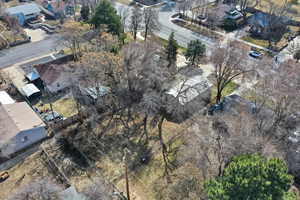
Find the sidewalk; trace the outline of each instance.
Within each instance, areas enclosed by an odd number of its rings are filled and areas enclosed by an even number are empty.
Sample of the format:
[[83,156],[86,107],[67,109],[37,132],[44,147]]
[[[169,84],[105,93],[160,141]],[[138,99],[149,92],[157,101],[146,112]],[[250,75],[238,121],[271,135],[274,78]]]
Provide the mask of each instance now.
[[[232,41],[237,41],[245,44],[251,47],[253,47],[259,49],[275,54],[276,52],[273,51],[264,47],[258,45],[242,40],[238,38],[236,38],[236,34],[237,32],[235,31],[227,34],[222,32],[209,29],[211,31],[217,34],[218,34],[223,37],[223,44],[224,44],[231,40]],[[169,19],[172,20],[170,21],[177,19],[175,20],[180,20],[186,23],[191,23],[187,21],[178,17],[174,18]],[[196,24],[194,24],[192,25],[198,26],[200,26]]]

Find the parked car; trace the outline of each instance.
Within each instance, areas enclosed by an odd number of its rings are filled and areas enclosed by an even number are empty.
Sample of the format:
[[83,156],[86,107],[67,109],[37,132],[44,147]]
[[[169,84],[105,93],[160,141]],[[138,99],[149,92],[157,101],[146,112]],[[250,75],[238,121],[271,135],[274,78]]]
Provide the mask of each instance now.
[[263,55],[263,54],[257,51],[251,51],[249,52],[249,56],[250,56],[256,59],[261,59]]
[[43,119],[47,122],[50,122],[56,120],[62,120],[64,119],[63,116],[55,111],[51,112],[53,111],[49,111],[49,112],[44,113],[41,115]]
[[205,20],[207,17],[204,15],[199,15],[196,17],[200,20]]
[[242,13],[235,9],[233,10],[228,12],[227,18],[230,19],[236,20],[242,17],[243,17]]
[[2,172],[0,175],[0,182],[2,182],[6,180],[6,179],[10,177],[9,176],[8,172],[4,171],[6,172]]

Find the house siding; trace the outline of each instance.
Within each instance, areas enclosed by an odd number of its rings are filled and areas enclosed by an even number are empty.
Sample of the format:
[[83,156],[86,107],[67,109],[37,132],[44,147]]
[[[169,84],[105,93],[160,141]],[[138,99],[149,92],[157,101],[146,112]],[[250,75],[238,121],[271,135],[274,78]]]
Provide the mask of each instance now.
[[41,127],[39,127],[28,130],[22,131],[20,132],[13,138],[1,148],[2,155],[6,155],[7,156],[17,152],[23,149],[28,147],[33,144],[47,137],[47,133],[45,127],[43,126]]

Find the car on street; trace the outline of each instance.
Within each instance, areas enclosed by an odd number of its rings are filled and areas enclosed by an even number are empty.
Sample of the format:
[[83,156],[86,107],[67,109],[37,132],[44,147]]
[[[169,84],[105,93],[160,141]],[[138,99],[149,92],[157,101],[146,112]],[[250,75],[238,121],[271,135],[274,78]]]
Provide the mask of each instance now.
[[257,51],[250,51],[249,54],[250,57],[257,59],[261,59],[263,55],[263,54]]

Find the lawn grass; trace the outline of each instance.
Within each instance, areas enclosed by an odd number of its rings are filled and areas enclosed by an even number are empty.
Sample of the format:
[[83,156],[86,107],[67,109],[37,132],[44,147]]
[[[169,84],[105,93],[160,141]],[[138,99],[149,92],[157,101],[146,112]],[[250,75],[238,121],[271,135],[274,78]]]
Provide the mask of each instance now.
[[[149,129],[149,147],[152,147],[152,154],[151,158],[147,164],[141,165],[137,168],[129,173],[129,177],[130,191],[132,199],[139,200],[144,200],[146,196],[148,200],[156,200],[157,192],[157,187],[162,188],[166,188],[167,186],[166,180],[164,176],[164,164],[161,151],[161,147],[159,141],[157,141],[157,129],[155,128],[153,129]],[[96,165],[102,175],[116,185],[120,190],[125,191],[125,187],[124,170],[122,159],[119,159],[116,155],[113,156],[108,154],[103,156],[97,161]],[[184,127],[177,124],[171,122],[165,121],[163,125],[163,135],[164,141],[167,145],[169,149],[169,158],[171,162],[175,162],[177,158],[178,149],[184,144],[184,138],[182,133],[184,132]],[[134,142],[138,142],[139,135],[137,138],[132,138]]]
[[250,36],[245,36],[241,38],[243,40],[254,44],[265,48],[268,48],[269,44],[267,40],[259,39],[254,38]]
[[173,20],[172,22],[177,25],[183,27],[192,31],[196,33],[198,33],[205,36],[209,38],[211,38],[215,40],[222,40],[222,36],[219,34],[211,30],[204,26],[198,25],[193,24],[185,22],[178,20]]
[[[233,92],[239,87],[239,85],[231,81],[224,89],[222,93],[223,98],[224,97],[231,94]],[[213,86],[211,92],[211,102],[214,103],[217,93],[217,87],[215,86]]]
[[[77,110],[75,100],[71,98],[62,98],[64,99],[60,99],[52,103],[53,109],[53,110],[58,112],[58,113],[63,115],[66,118],[70,117],[76,114],[77,114]],[[40,104],[43,102],[38,102],[34,107],[38,108],[41,111],[50,110],[50,104]]]
[[[292,17],[295,20],[300,21],[300,15],[299,17],[300,9],[300,3],[299,1],[297,5],[292,5],[290,9],[290,11],[288,15]],[[268,12],[270,8],[269,0],[261,0],[260,4],[257,7],[257,9],[261,10],[265,12]],[[283,4],[284,0],[271,0],[271,5],[275,5],[273,4],[280,6]]]
[[[151,35],[151,39],[159,43],[163,46],[166,46],[168,44],[168,40],[164,39],[154,35]],[[179,54],[185,54],[185,53],[187,49],[186,47],[179,46],[178,51]]]
[[15,34],[11,31],[6,31],[2,32],[2,34],[6,39],[9,43],[13,43],[17,41],[21,41],[25,39],[21,34]]
[[125,5],[130,5],[130,3],[134,2],[131,0],[117,0],[117,2]]

